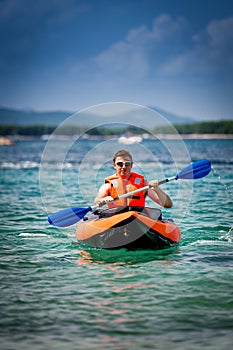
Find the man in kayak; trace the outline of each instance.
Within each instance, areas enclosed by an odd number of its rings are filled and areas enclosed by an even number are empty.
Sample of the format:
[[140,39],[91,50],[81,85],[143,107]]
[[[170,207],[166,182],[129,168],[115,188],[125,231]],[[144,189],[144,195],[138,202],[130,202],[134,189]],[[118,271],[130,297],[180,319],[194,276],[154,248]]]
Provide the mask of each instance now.
[[[120,150],[115,153],[113,160],[113,165],[117,172],[111,176],[107,177],[104,184],[100,187],[99,192],[94,202],[96,204],[103,204],[107,203],[108,207],[131,206],[141,207],[145,207],[145,199],[146,195],[156,203],[163,207],[168,208],[172,207],[172,202],[168,194],[165,193],[159,186],[156,180],[148,182],[149,181],[145,180],[143,175],[138,174],[131,171],[133,164],[132,156],[128,151],[124,150]],[[143,187],[149,185],[151,187],[146,191],[142,191],[130,197],[117,200],[113,199],[125,193],[131,192],[135,190]]]

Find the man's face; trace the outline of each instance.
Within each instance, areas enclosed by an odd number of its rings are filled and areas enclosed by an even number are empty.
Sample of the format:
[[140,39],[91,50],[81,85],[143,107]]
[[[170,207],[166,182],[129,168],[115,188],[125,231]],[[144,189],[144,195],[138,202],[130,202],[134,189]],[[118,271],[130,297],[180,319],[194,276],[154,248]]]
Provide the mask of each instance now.
[[129,178],[132,166],[133,165],[131,159],[128,157],[118,157],[115,159],[114,168],[115,168],[117,173],[121,178],[125,178],[127,179]]

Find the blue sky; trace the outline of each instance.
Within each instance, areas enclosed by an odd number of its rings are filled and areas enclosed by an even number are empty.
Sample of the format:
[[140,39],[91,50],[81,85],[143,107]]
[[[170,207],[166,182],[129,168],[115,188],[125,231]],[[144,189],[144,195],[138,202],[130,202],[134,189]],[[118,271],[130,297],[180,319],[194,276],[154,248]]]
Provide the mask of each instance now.
[[41,110],[59,110],[76,111],[96,104],[120,101],[158,107],[183,116],[189,116],[198,120],[233,119],[233,4],[231,0],[188,0],[49,0],[32,1],[28,0],[0,0],[0,36],[1,40],[0,63],[0,106]]

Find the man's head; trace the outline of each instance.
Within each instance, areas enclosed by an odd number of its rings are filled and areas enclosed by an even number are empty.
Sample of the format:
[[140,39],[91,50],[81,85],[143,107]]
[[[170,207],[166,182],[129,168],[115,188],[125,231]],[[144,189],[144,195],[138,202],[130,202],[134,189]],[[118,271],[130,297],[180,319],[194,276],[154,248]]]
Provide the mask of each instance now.
[[127,150],[121,149],[123,150],[119,150],[114,154],[113,163],[115,163],[117,157],[119,157],[128,158],[133,164],[132,156]]
[[128,179],[130,175],[131,170],[133,163],[131,154],[128,151],[124,150],[120,150],[116,152],[113,159],[113,165],[116,170],[117,174],[122,178],[124,178]]

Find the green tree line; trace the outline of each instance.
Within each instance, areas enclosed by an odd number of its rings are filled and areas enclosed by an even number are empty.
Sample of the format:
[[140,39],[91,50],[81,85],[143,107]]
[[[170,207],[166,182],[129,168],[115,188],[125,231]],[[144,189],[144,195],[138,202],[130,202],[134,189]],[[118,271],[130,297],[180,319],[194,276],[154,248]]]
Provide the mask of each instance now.
[[57,129],[56,126],[38,125],[25,126],[17,125],[0,125],[0,136],[12,136],[16,135],[25,136],[30,136],[39,137],[43,135],[51,135],[56,129],[56,135],[68,135],[70,136],[75,135],[79,135],[84,133],[95,136],[120,135],[124,133],[129,132],[133,134],[141,134],[146,131],[144,131],[141,129],[133,126],[129,126],[125,128],[115,127],[110,128],[102,127],[88,128],[85,126],[77,126],[71,125],[61,126]]
[[65,126],[60,127],[56,130],[56,126],[40,125],[32,125],[28,126],[16,125],[0,125],[0,135],[5,136],[12,136],[16,135],[25,136],[32,136],[39,137],[43,135],[48,135],[52,134],[55,130],[57,135],[73,135],[82,133],[85,129],[84,127],[74,126],[71,125]]
[[[56,129],[56,126],[38,125],[25,126],[19,125],[0,125],[0,136],[13,136],[17,135],[24,136],[30,136],[39,137],[46,134],[52,134],[56,130],[56,135],[74,135],[86,133],[90,135],[97,136],[116,135],[120,135],[127,132],[131,132],[133,134],[141,134],[145,133],[145,130],[138,128],[134,126],[129,126],[125,128],[109,128],[103,127],[89,128],[87,131],[87,127],[81,126],[72,126],[74,125],[61,126]],[[184,124],[174,125],[173,127],[165,126],[157,127],[151,130],[151,133],[157,134],[160,133],[165,133],[167,134],[174,133],[174,128],[181,134],[193,134],[191,133],[200,134],[233,134],[233,121],[229,120],[221,120],[223,121],[209,122],[202,122],[190,124]]]
[[229,120],[221,120],[223,121],[209,122],[202,122],[190,124],[184,124],[174,125],[174,127],[170,126],[172,127],[167,126],[154,128],[153,131],[155,134],[158,133],[174,133],[174,128],[181,134],[233,134],[233,121]]

